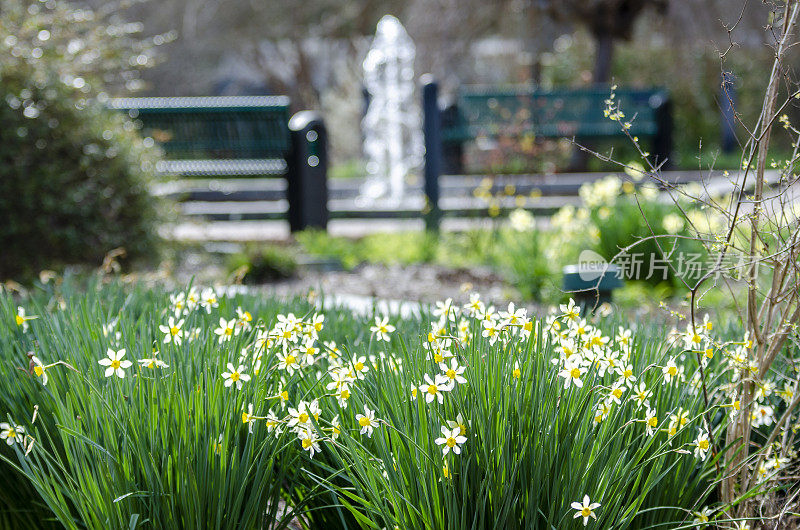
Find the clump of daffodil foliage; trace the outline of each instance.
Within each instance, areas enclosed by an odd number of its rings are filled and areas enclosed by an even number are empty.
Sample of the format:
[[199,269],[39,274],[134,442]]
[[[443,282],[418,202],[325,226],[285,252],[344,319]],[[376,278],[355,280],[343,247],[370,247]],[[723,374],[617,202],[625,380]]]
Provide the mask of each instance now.
[[[586,319],[571,301],[537,317],[512,304],[499,310],[473,293],[465,306],[444,300],[417,317],[358,316],[313,297],[282,302],[237,291],[194,286],[170,292],[114,283],[79,287],[67,280],[42,284],[31,296],[0,295],[0,400],[1,472],[21,487],[2,490],[0,515],[14,526],[35,528],[50,520],[69,528],[277,528],[289,524],[311,528],[641,528],[661,524],[673,527],[725,520],[726,507],[715,504],[711,494],[719,475],[720,435],[739,408],[739,398],[729,393],[733,376],[748,362],[749,339],[719,332],[708,318],[678,331],[599,314]],[[798,382],[766,379],[754,427],[771,423]],[[791,467],[791,458],[778,450],[762,461],[764,485]]]

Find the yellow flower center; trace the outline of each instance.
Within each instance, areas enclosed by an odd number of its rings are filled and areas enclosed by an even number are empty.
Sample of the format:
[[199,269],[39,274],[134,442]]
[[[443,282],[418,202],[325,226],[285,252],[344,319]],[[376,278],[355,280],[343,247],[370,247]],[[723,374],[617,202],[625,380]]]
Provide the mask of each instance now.
[[456,374],[455,370],[451,369],[450,369],[448,370],[447,370],[446,374],[450,379],[454,379],[456,375]]
[[121,364],[119,360],[113,360],[111,363],[111,367],[115,369],[121,368],[120,367]]
[[570,374],[571,377],[576,379],[580,378],[581,374],[579,368],[576,367],[576,368],[571,369]]
[[677,373],[677,367],[673,366],[670,366],[668,369],[668,374],[671,376],[675,376]]
[[698,442],[698,447],[702,450],[707,450],[709,447],[709,441],[704,439]]
[[612,391],[612,393],[615,398],[619,399],[622,395],[622,390],[619,388],[617,388]]
[[237,372],[233,372],[230,377],[230,379],[234,382],[238,381],[240,378],[240,374]]
[[355,369],[358,371],[360,371],[364,369],[364,364],[361,362],[357,362],[355,365]]
[[224,334],[228,336],[231,336],[233,333],[233,329],[229,327],[226,327],[224,331]]
[[359,421],[359,425],[362,427],[366,427],[370,425],[371,423],[369,418],[365,416],[363,416],[357,421]]
[[289,396],[288,395],[288,391],[282,391],[280,394],[281,399],[284,401],[288,400]]
[[301,423],[305,423],[308,422],[309,418],[309,415],[305,412],[299,414],[298,419]]
[[434,353],[434,360],[436,363],[440,363],[443,361],[443,357],[440,353],[436,353],[435,355]]
[[592,513],[590,508],[586,507],[583,507],[581,511],[581,515],[584,517],[590,517],[591,513]]
[[345,389],[341,391],[340,395],[341,399],[347,399],[350,397],[350,393],[349,390]]
[[516,368],[515,368],[512,373],[513,378],[517,379],[518,378],[521,376],[521,372],[520,369]]
[[448,438],[446,441],[447,446],[451,448],[455,446],[456,445],[456,441],[455,438],[451,437],[448,437]]
[[247,412],[243,412],[242,415],[242,421],[243,423],[247,423],[249,422],[251,417]]
[[20,316],[21,315],[16,315],[15,318],[16,324],[19,326],[21,326],[25,321],[24,317]]
[[657,425],[657,418],[655,417],[650,417],[648,420],[648,425],[651,427],[656,427]]
[[302,441],[302,447],[305,449],[307,449],[312,446],[313,442],[312,440],[308,438],[304,438]]
[[35,375],[40,377],[43,375],[44,371],[43,367],[37,365],[37,366],[34,367],[34,373],[37,374]]
[[430,394],[435,395],[438,391],[438,387],[435,385],[429,385],[427,389],[427,392]]
[[173,336],[177,335],[180,331],[179,327],[173,326],[170,329],[170,334]]
[[626,379],[631,377],[633,373],[632,370],[628,369],[626,369],[623,373],[623,377],[626,378]]
[[288,366],[296,363],[296,359],[293,355],[289,354],[291,355],[287,355],[285,359],[285,364]]

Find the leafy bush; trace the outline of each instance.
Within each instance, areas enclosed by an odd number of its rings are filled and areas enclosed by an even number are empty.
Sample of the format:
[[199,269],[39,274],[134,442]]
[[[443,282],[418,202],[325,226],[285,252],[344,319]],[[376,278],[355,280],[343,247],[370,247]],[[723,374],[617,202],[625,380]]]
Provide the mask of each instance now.
[[241,278],[245,284],[259,284],[289,278],[295,275],[298,264],[292,251],[277,245],[252,245],[240,253],[235,254],[230,258],[228,268],[233,274]]
[[295,236],[304,251],[317,256],[334,257],[340,260],[345,268],[351,269],[362,263],[401,264],[427,263],[438,261],[437,257],[439,245],[436,235],[420,232],[400,232],[388,234],[371,234],[359,239],[329,236],[325,231],[307,230]]
[[[623,268],[627,279],[646,281],[652,285],[665,284],[672,287],[680,287],[679,277],[687,277],[706,264],[707,254],[702,244],[689,239],[694,230],[700,230],[714,222],[713,218],[701,214],[687,204],[680,205],[692,218],[694,227],[685,222],[678,208],[673,204],[660,201],[658,191],[652,184],[643,184],[637,188],[632,181],[623,182],[615,176],[610,176],[593,183],[584,184],[579,192],[585,206],[577,209],[571,206],[564,207],[553,217],[552,223],[562,244],[551,248],[551,257],[561,263],[576,262],[582,250],[593,250],[609,261],[613,259]],[[632,248],[621,254],[628,246]]]
[[28,276],[42,269],[75,263],[99,264],[105,254],[116,247],[124,247],[130,257],[143,257],[153,252],[155,208],[147,186],[153,175],[155,152],[137,134],[132,123],[102,106],[104,82],[113,79],[135,80],[126,64],[146,62],[147,49],[132,49],[128,26],[101,22],[91,11],[73,8],[62,2],[35,3],[12,1],[3,3],[3,23],[0,27],[0,139],[0,214],[5,222],[0,234],[0,277]]

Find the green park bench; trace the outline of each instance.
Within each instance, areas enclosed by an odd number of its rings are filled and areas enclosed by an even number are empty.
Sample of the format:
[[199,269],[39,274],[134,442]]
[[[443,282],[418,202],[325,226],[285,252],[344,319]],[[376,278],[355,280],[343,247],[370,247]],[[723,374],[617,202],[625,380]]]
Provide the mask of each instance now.
[[[424,216],[428,230],[436,230],[444,213],[440,205],[440,175],[463,175],[463,147],[465,143],[479,139],[517,138],[531,135],[535,138],[570,138],[581,144],[604,139],[629,140],[619,123],[605,116],[606,102],[610,95],[610,87],[563,89],[548,91],[530,87],[509,89],[462,87],[454,103],[443,110],[440,106],[438,83],[427,73],[422,79],[423,130],[426,153],[424,167],[424,190],[427,207]],[[615,90],[615,98],[625,115],[624,121],[631,123],[627,133],[651,144],[649,150],[655,157],[656,163],[666,167],[672,143],[671,103],[665,90]]]
[[[620,125],[604,115],[610,93],[609,87],[544,90],[533,88],[500,89],[468,87],[461,90],[454,105],[443,110],[441,135],[445,172],[462,172],[463,144],[479,138],[519,137],[526,135],[544,139],[573,138],[580,144],[591,144],[598,140],[628,140]],[[667,162],[671,148],[671,114],[670,103],[666,90],[615,90],[615,97],[631,126],[628,132],[642,140],[649,141],[650,152],[655,156],[658,163]]]
[[282,178],[286,179],[285,198],[288,203],[287,217],[292,231],[310,227],[325,228],[328,220],[326,174],[327,168],[325,124],[314,114],[307,111],[290,116],[289,99],[283,96],[220,96],[216,97],[162,97],[116,98],[109,101],[110,108],[126,112],[133,121],[140,123],[143,135],[154,139],[163,148],[164,158],[157,165],[157,172],[181,179],[245,179]]

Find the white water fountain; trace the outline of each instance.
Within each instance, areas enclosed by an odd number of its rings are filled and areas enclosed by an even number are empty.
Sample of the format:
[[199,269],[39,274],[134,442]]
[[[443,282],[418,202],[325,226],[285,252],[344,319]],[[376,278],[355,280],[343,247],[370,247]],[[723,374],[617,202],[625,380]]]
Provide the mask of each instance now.
[[362,123],[364,153],[366,158],[367,180],[361,191],[363,201],[374,202],[380,199],[396,204],[401,202],[405,195],[405,179],[421,166],[424,154],[420,107],[416,97],[414,67],[415,46],[399,19],[387,14],[378,23],[374,40],[363,63],[364,83],[370,97],[369,107]]

